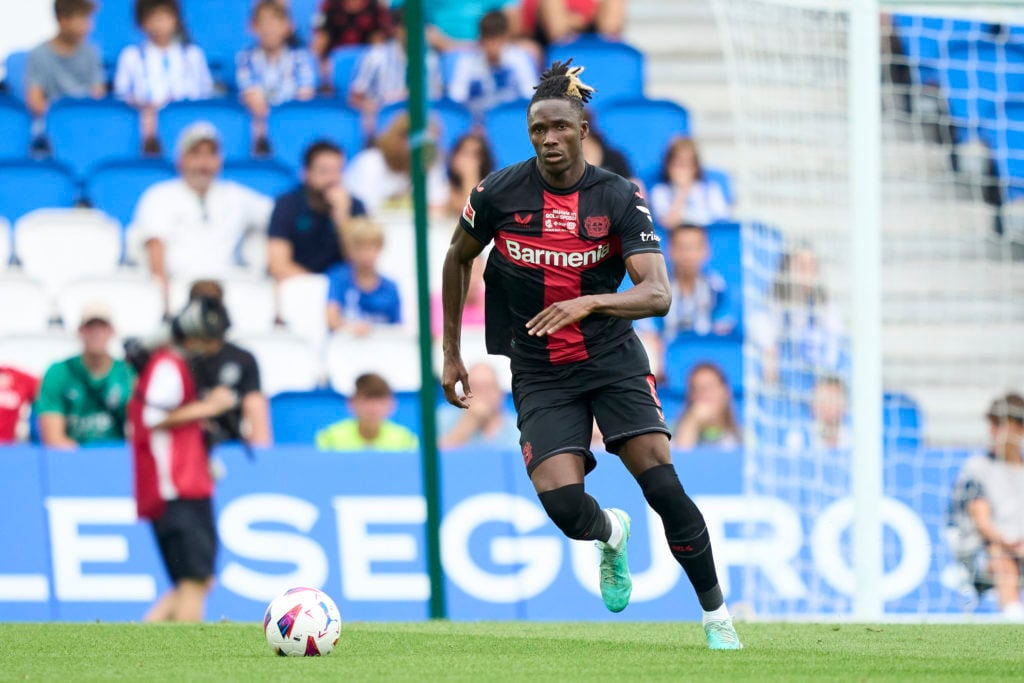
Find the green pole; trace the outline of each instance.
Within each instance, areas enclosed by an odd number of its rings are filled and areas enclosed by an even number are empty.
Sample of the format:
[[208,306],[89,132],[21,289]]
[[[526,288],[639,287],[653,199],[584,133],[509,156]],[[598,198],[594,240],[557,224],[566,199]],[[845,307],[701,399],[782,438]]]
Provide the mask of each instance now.
[[440,530],[441,514],[439,460],[435,414],[435,383],[432,368],[432,347],[429,286],[428,241],[428,217],[424,155],[425,147],[432,144],[427,126],[425,47],[423,0],[407,0],[404,5],[408,62],[407,80],[409,93],[410,137],[412,160],[414,223],[416,242],[416,261],[419,314],[419,349],[421,369],[421,382],[420,403],[422,440],[421,445],[423,481],[427,510],[426,528],[428,567],[431,586],[429,612],[431,619],[442,619],[447,617],[443,573],[440,551]]

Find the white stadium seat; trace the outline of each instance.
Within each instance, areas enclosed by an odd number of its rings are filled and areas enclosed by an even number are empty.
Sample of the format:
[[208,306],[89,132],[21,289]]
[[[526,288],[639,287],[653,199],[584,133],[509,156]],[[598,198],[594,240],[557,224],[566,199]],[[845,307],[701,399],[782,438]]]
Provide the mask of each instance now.
[[[276,306],[274,286],[273,282],[265,278],[256,278],[243,274],[214,278],[223,286],[225,302],[231,321],[230,335],[234,337],[241,335],[265,334],[273,332],[276,318]],[[179,311],[186,305],[193,278],[176,278],[171,281],[169,291],[169,306],[171,311]]]
[[116,272],[121,260],[122,246],[121,228],[117,222],[103,212],[90,209],[41,209],[30,213],[19,219],[15,227],[14,249],[25,274],[41,283],[52,296],[69,282],[88,276],[110,275]]
[[343,334],[335,334],[328,343],[327,358],[327,368],[330,385],[334,390],[346,395],[352,395],[356,378],[364,373],[373,372],[379,374],[386,379],[393,391],[418,391],[421,385],[418,344],[415,336],[399,326],[392,328],[380,327],[367,336],[360,337]]
[[67,285],[58,295],[57,307],[68,331],[77,329],[82,308],[91,302],[102,302],[111,308],[116,333],[121,337],[138,336],[145,337],[157,333],[161,326],[164,310],[163,294],[158,284],[148,276],[122,274],[105,277],[96,277],[81,279]]
[[290,332],[299,336],[308,341],[315,350],[322,351],[327,335],[326,306],[328,287],[328,281],[325,275],[308,274],[289,277],[278,284],[278,304],[281,317]]
[[31,333],[42,333],[47,330],[52,311],[51,302],[44,289],[37,283],[26,277],[13,275],[0,277],[0,302],[3,302],[3,313],[0,317],[0,334]]
[[256,358],[259,368],[263,393],[269,396],[288,391],[309,391],[317,388],[322,374],[320,356],[306,340],[294,334],[280,332],[270,334],[245,336],[236,338],[235,343],[251,352]]
[[80,342],[72,335],[60,333],[31,334],[0,336],[0,364],[14,367],[34,376],[41,378],[49,366],[54,363],[72,356],[80,352]]

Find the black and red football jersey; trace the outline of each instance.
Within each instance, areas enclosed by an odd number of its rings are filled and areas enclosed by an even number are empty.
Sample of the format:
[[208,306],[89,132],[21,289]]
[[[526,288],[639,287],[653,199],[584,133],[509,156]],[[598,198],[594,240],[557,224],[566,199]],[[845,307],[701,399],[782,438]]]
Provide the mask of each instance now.
[[616,292],[625,274],[625,257],[642,252],[661,253],[647,204],[635,184],[621,177],[588,164],[579,183],[568,189],[551,188],[542,178],[534,158],[490,174],[471,194],[460,220],[460,226],[483,244],[495,241],[485,269],[486,298],[485,304],[487,351],[511,357],[514,367],[581,362],[617,345],[633,334],[630,320],[594,314],[549,336],[528,336],[525,324],[549,305],[584,295]]

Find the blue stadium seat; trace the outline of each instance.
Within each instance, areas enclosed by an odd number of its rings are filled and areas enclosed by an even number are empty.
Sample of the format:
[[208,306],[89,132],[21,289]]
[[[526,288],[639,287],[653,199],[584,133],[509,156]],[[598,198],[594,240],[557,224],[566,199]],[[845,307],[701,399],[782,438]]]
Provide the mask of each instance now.
[[726,200],[730,206],[734,205],[735,199],[730,175],[726,171],[719,169],[704,166],[703,169],[705,179],[718,184],[721,189]]
[[5,61],[5,79],[4,81],[8,95],[20,101],[24,101],[26,97],[26,79],[27,59],[28,53],[24,51],[17,51],[9,53]]
[[247,29],[252,0],[183,0],[181,4],[185,23],[193,40],[204,52],[211,69],[216,77],[222,76],[225,70],[234,69],[236,54],[254,41]]
[[734,394],[738,396],[742,394],[743,367],[742,342],[729,338],[703,337],[693,335],[680,335],[666,348],[665,369],[666,388],[673,393],[685,394],[689,373],[695,365],[701,362],[713,362],[725,372]]
[[644,56],[639,50],[625,43],[604,40],[593,36],[587,36],[571,43],[551,46],[548,50],[547,62],[564,61],[573,57],[573,64],[587,67],[581,77],[583,81],[595,88],[594,102],[602,107],[615,100],[626,98],[638,98],[644,96],[645,70]]
[[472,51],[467,49],[452,49],[439,54],[441,74],[446,94],[448,91],[448,87],[452,82],[457,62],[465,55],[472,54]]
[[729,288],[730,307],[736,320],[741,322],[734,333],[738,335],[742,326],[743,282],[743,271],[741,238],[742,232],[739,224],[731,222],[719,222],[708,226],[708,238],[711,246],[710,267],[723,276]]
[[63,99],[54,103],[46,117],[46,131],[55,159],[68,165],[77,176],[84,179],[91,168],[106,161],[138,157],[141,147],[138,113],[125,103],[114,100]]
[[94,19],[96,27],[90,39],[98,46],[103,61],[109,71],[113,69],[122,48],[130,44],[141,44],[146,38],[134,23],[134,7],[137,0],[103,0],[99,4]]
[[529,139],[527,123],[527,111],[529,103],[526,99],[500,105],[486,113],[484,127],[494,155],[496,169],[533,157],[535,153]]
[[296,170],[301,167],[303,153],[310,143],[322,138],[330,139],[342,147],[350,160],[362,147],[362,133],[359,113],[336,101],[321,99],[307,102],[288,102],[272,109],[268,121],[268,133],[275,159]]
[[688,111],[672,101],[639,99],[619,100],[598,110],[598,120],[609,144],[621,150],[628,158],[635,174],[649,185],[657,178],[662,165],[666,148],[672,137],[690,135]]
[[6,97],[0,99],[0,131],[4,131],[0,138],[0,159],[25,159],[28,155],[32,136],[31,132],[32,118],[20,102]]
[[332,81],[337,97],[343,101],[347,100],[350,84],[355,75],[357,66],[363,55],[368,51],[369,47],[360,45],[358,46],[348,46],[335,49],[331,53],[333,79]]
[[137,202],[143,192],[153,184],[176,177],[175,168],[168,162],[161,159],[140,159],[132,161],[117,161],[104,164],[96,168],[89,176],[86,183],[85,196],[92,206],[105,212],[115,218],[126,228],[131,222]]
[[290,0],[290,12],[295,28],[296,32],[303,42],[308,45],[312,37],[312,28],[314,19],[318,13],[323,0]]
[[275,443],[282,444],[314,444],[317,431],[330,424],[349,416],[349,411],[345,397],[333,391],[313,391],[309,392],[286,392],[277,394],[270,399],[270,414]]
[[268,160],[254,160],[252,161],[238,161],[226,163],[223,172],[223,177],[247,186],[254,190],[270,197],[277,197],[295,187],[300,182],[295,174],[286,166],[279,162]]
[[[436,121],[440,128],[439,140],[442,150],[449,152],[458,140],[472,129],[474,123],[472,115],[467,109],[458,103],[448,100],[439,100],[429,104],[429,113],[432,121]],[[378,114],[376,129],[378,133],[384,131],[394,118],[406,110],[407,102],[403,101],[383,107]]]
[[23,215],[39,208],[62,208],[71,207],[77,199],[78,192],[73,174],[65,165],[49,161],[33,161],[25,160],[0,162],[0,214],[13,225]]
[[183,101],[171,103],[158,113],[158,135],[164,156],[173,159],[176,155],[175,147],[179,135],[184,129],[198,121],[208,121],[216,127],[221,136],[223,153],[226,159],[248,159],[251,155],[251,122],[247,110],[236,101],[226,99]]

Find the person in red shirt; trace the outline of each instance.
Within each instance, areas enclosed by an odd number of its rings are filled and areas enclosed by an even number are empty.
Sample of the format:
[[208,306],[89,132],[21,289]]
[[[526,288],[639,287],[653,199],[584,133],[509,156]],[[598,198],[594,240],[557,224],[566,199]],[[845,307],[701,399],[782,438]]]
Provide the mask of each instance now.
[[626,0],[523,0],[521,7],[522,32],[525,37],[536,40],[542,45],[568,41],[581,34],[597,34],[611,40],[619,40],[624,28],[626,13]]
[[13,443],[17,437],[17,429],[22,417],[25,406],[31,405],[35,398],[38,388],[38,379],[12,367],[0,366],[0,444]]
[[151,522],[161,554],[173,586],[146,614],[145,621],[199,621],[203,619],[206,597],[211,587],[218,544],[212,506],[214,486],[202,424],[234,408],[239,400],[227,387],[216,387],[201,399],[188,363],[188,357],[205,352],[220,337],[229,324],[223,304],[211,299],[200,299],[189,303],[171,324],[173,341],[154,352],[144,367],[128,408],[135,468],[135,492],[138,516]]

